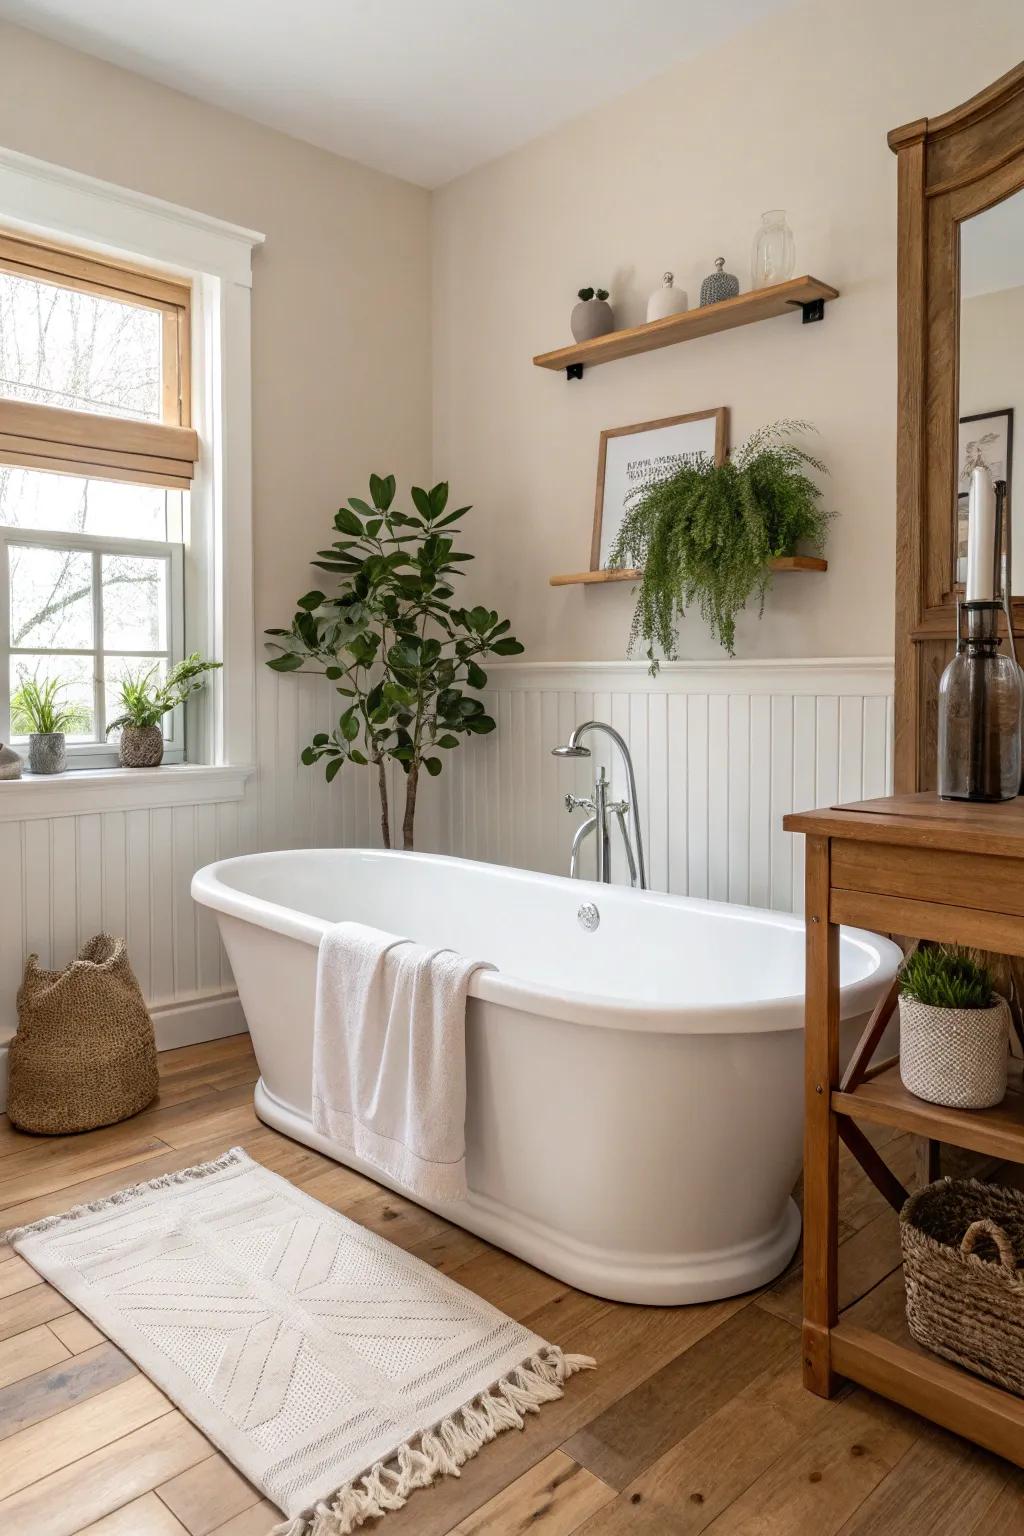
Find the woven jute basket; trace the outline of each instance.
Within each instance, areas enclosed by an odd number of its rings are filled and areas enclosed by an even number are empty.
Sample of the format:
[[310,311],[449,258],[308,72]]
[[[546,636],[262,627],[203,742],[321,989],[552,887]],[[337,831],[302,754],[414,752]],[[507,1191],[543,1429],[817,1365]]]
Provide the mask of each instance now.
[[101,933],[87,942],[76,959],[61,971],[42,970],[35,954],[29,956],[17,1000],[19,1025],[9,1049],[9,1116],[13,1124],[24,1130],[48,1134],[75,1133],[120,1121],[140,1111],[156,1097],[158,1085],[153,1023],[128,960],[125,942]]
[[1024,1197],[1015,1190],[970,1180],[942,1180],[928,1185],[910,1197],[901,1211],[900,1222],[908,1325],[913,1338],[927,1348],[1024,1397]]

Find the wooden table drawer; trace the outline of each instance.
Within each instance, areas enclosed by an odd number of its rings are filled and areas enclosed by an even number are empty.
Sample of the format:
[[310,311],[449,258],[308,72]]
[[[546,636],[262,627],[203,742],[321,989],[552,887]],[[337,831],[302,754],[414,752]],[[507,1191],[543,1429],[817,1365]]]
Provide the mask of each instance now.
[[1012,857],[1000,858],[986,855],[929,848],[890,845],[835,838],[831,841],[830,885],[835,888],[1024,917],[1024,861]]

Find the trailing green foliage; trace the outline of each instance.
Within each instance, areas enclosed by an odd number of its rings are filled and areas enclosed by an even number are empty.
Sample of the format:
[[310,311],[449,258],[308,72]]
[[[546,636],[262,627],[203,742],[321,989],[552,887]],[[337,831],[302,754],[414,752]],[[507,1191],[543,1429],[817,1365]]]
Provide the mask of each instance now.
[[169,712],[205,686],[207,673],[221,667],[221,663],[200,658],[199,653],[192,653],[170,670],[165,681],[160,683],[158,666],[125,674],[120,687],[122,713],[105,727],[108,732],[128,726],[143,728],[154,726]]
[[993,1004],[993,982],[991,974],[984,964],[970,951],[951,946],[920,947],[904,961],[900,976],[900,992],[928,1006],[953,1009],[987,1008]]
[[45,679],[25,678],[11,697],[10,708],[11,732],[16,735],[68,732],[88,725],[88,712],[79,705],[58,703],[58,694],[65,685],[61,679]]
[[268,629],[269,667],[279,672],[315,671],[333,680],[346,704],[333,732],[319,732],[301,754],[306,765],[324,761],[329,782],[346,763],[377,767],[383,843],[390,847],[387,762],[397,761],[407,779],[402,846],[413,848],[417,788],[421,767],[433,777],[442,773],[444,753],[458,746],[462,737],[493,732],[495,723],[473,691],[486,688],[488,678],[478,662],[487,655],[511,656],[525,649],[509,632],[510,622],[482,605],[468,609],[454,604],[454,580],[472,556],[453,547],[460,523],[471,507],[448,511],[448,484],[411,488],[412,512],[395,509],[396,477],[370,475],[370,502],[353,496],[333,520],[340,537],[312,564],[339,579],[336,597],[314,589],[301,598],[290,629]]
[[608,561],[612,567],[641,567],[643,571],[630,635],[629,652],[643,639],[653,674],[658,670],[657,652],[675,660],[678,623],[693,602],[730,656],[734,654],[735,616],[755,593],[762,609],[771,577],[770,560],[794,552],[798,542],[820,552],[831,515],[820,507],[821,492],[807,472],[828,473],[822,462],[789,440],[794,433],[813,430],[804,422],[785,421],[757,430],[737,452],[720,465],[704,453],[673,457],[668,468],[651,474],[627,495],[627,509]]
[[587,302],[596,297],[600,301],[608,300],[609,295],[609,291],[602,288],[585,287],[578,290],[578,298],[583,301]]

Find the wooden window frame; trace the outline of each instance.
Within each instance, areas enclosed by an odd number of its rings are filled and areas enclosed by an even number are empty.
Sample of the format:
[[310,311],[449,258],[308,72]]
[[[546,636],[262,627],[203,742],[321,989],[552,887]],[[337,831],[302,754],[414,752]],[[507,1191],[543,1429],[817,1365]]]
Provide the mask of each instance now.
[[198,437],[191,424],[191,283],[66,248],[39,243],[0,229],[0,270],[58,287],[75,290],[158,311],[162,317],[162,365],[161,422],[147,422],[0,397],[0,462],[28,468],[151,484],[180,490],[190,488],[198,453]]

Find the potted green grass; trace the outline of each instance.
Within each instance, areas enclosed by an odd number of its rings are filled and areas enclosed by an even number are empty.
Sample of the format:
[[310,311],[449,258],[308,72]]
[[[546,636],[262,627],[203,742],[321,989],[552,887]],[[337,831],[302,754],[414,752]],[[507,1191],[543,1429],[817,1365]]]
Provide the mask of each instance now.
[[64,685],[60,679],[46,679],[24,678],[11,698],[11,723],[14,734],[27,734],[29,738],[29,766],[31,772],[42,775],[60,773],[66,770],[66,731],[76,723],[77,713],[74,707],[60,702],[59,696]]
[[921,946],[904,961],[900,984],[900,1071],[904,1086],[918,1097],[942,1106],[974,1109],[991,1107],[1001,1102],[1006,1094],[1010,1019],[1007,1002],[994,990],[991,973],[976,955],[954,946]]
[[201,659],[198,653],[193,653],[169,671],[166,681],[160,682],[158,666],[126,674],[120,688],[122,713],[107,725],[107,733],[119,729],[119,764],[127,768],[144,768],[160,766],[164,753],[163,717],[205,685],[207,673],[222,666],[219,662]]

